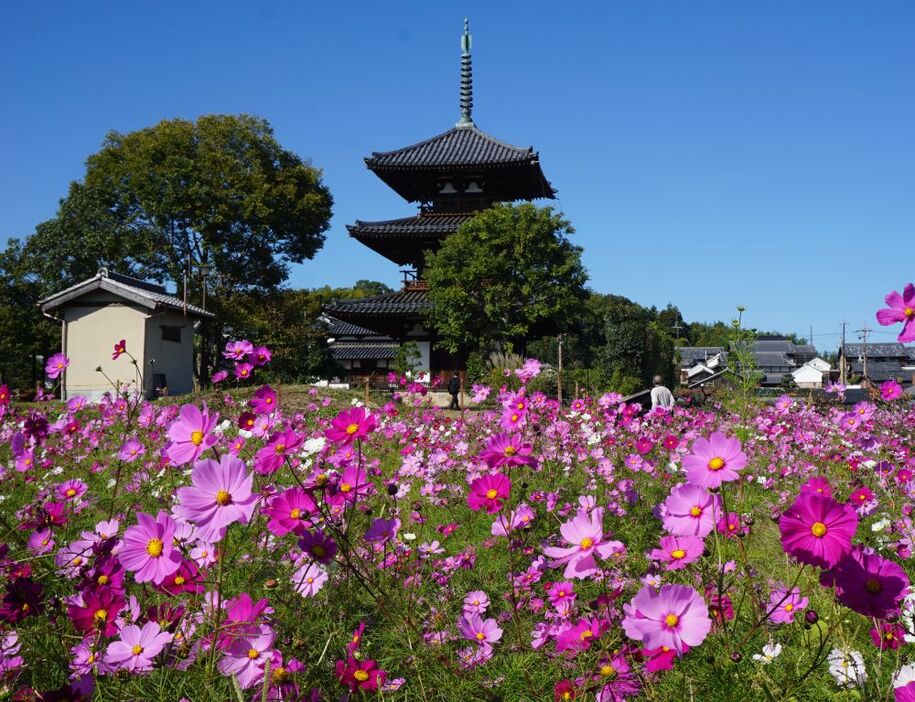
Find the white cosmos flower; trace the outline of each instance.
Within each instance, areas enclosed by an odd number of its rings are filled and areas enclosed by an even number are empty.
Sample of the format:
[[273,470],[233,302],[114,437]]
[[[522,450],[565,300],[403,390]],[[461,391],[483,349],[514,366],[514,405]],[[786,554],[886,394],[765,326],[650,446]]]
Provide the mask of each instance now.
[[915,663],[911,663],[904,666],[894,674],[893,683],[894,688],[898,688],[905,687],[915,681]]
[[782,645],[777,643],[770,643],[763,646],[762,654],[755,654],[752,656],[753,660],[757,661],[765,665],[767,665],[772,662],[775,658],[779,656],[782,651]]
[[324,437],[308,438],[304,443],[300,455],[303,457],[311,456],[323,450],[326,444],[326,438]]
[[862,656],[859,652],[839,649],[833,649],[827,659],[829,663],[829,672],[834,678],[838,687],[850,688],[859,687],[867,681],[867,675]]

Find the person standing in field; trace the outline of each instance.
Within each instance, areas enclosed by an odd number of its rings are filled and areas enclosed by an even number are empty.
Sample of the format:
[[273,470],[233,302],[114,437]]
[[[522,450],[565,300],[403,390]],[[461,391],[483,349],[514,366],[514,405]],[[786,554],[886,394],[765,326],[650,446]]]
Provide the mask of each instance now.
[[674,402],[674,397],[670,390],[663,385],[663,379],[659,374],[653,377],[653,387],[651,391],[651,399],[652,409],[659,407],[669,408],[673,406]]
[[456,371],[449,381],[447,389],[452,399],[448,409],[460,410],[458,399],[461,386],[461,382],[458,374]]

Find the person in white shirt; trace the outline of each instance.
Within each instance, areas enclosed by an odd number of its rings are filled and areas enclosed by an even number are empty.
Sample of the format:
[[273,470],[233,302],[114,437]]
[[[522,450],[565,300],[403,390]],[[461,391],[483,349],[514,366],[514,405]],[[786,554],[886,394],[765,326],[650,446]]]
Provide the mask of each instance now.
[[671,408],[674,403],[674,397],[670,390],[663,385],[663,379],[659,374],[653,377],[653,387],[651,391],[651,397],[652,409],[659,407]]

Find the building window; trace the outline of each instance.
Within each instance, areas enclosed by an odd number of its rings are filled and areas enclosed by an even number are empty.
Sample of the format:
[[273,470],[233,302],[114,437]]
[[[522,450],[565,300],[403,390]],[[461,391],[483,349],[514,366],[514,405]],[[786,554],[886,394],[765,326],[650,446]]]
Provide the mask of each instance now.
[[165,341],[180,343],[181,341],[181,327],[173,326],[162,326],[162,340]]

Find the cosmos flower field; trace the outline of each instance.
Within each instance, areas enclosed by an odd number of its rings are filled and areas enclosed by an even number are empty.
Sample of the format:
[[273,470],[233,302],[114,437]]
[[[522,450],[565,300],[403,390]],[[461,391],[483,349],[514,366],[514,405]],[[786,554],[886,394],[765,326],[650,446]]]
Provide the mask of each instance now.
[[[561,405],[526,386],[540,370],[533,359],[506,377],[504,388],[475,388],[473,407],[459,414],[412,405],[408,395],[366,408],[350,397],[311,388],[291,404],[284,390],[257,382],[270,350],[235,341],[225,349],[226,375],[243,379],[243,387],[180,401],[146,402],[127,392],[93,404],[79,399],[20,404],[0,387],[0,699],[31,700],[468,700],[915,700],[915,591],[912,582],[915,411],[892,384],[875,390],[871,400],[844,406],[838,393],[819,405],[786,396],[772,404],[720,402],[648,412],[611,394]],[[49,360],[49,376],[65,372],[66,357]],[[909,322],[904,312],[885,323]]]

